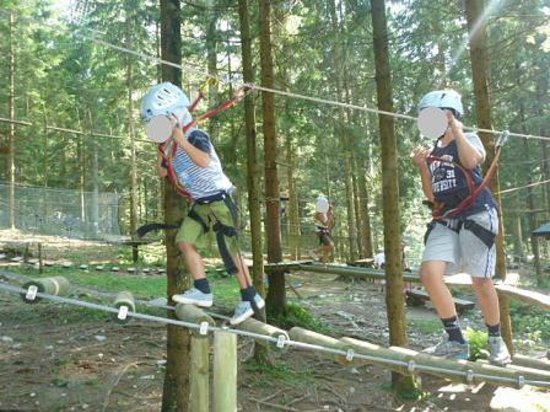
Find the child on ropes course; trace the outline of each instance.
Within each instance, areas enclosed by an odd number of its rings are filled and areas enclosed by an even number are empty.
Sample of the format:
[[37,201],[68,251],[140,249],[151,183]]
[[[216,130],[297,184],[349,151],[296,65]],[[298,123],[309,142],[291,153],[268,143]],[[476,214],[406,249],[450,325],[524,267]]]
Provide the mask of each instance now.
[[169,81],[152,87],[143,98],[141,108],[142,119],[146,126],[149,138],[159,143],[160,152],[158,166],[158,171],[161,177],[168,177],[181,193],[191,204],[189,213],[182,223],[176,237],[177,244],[184,257],[186,265],[194,280],[192,288],[180,294],[173,295],[172,299],[178,303],[209,307],[213,305],[213,295],[206,277],[203,259],[197,249],[204,245],[207,232],[211,229],[215,231],[218,246],[228,272],[235,274],[239,283],[242,301],[238,303],[230,322],[234,325],[244,321],[265,306],[265,302],[252,285],[252,281],[246,264],[239,251],[237,236],[237,209],[231,197],[234,187],[223,171],[221,163],[208,134],[196,127],[189,110],[190,103],[185,93]]
[[496,254],[495,240],[499,225],[496,202],[490,190],[486,187],[479,191],[474,191],[483,181],[480,165],[485,159],[486,153],[483,145],[477,134],[464,132],[460,120],[464,114],[461,96],[453,90],[442,90],[428,93],[421,100],[419,106],[419,128],[423,114],[433,111],[434,117],[432,126],[437,129],[435,117],[439,117],[440,131],[432,135],[436,141],[432,149],[416,148],[410,156],[420,172],[423,192],[433,207],[434,218],[428,226],[420,271],[421,279],[448,335],[438,344],[424,351],[433,355],[466,360],[469,356],[469,347],[460,327],[452,296],[443,279],[444,274],[455,272],[458,267],[470,275],[488,331],[489,338],[490,362],[499,365],[510,363],[510,354],[501,336],[499,302],[492,280],[495,272]]
[[334,248],[333,240],[330,233],[335,224],[334,212],[327,198],[320,194],[316,203],[316,209],[314,217],[317,229],[317,235],[319,239],[319,248],[312,250],[312,256],[324,263],[328,263],[329,257]]

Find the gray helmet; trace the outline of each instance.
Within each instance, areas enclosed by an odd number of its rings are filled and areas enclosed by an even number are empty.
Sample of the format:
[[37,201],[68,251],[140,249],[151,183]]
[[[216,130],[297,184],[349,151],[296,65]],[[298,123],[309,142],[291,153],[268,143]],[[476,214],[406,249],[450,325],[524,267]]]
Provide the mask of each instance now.
[[460,94],[453,90],[440,90],[427,93],[420,101],[418,108],[419,112],[424,109],[428,107],[435,107],[443,109],[452,109],[454,112],[456,117],[460,119],[464,116],[464,110]]
[[179,87],[169,82],[165,82],[154,86],[148,91],[142,99],[141,106],[141,118],[144,123],[148,123],[153,117],[160,115],[166,115],[164,116],[175,115],[179,120],[183,113],[183,117],[187,117],[187,108],[190,104],[189,98],[187,96]]

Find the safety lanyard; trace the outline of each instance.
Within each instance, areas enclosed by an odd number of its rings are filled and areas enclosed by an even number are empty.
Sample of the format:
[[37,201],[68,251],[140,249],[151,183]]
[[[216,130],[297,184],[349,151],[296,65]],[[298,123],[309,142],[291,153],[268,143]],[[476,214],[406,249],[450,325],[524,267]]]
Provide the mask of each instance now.
[[453,218],[461,214],[463,211],[472,206],[481,193],[487,186],[495,174],[498,167],[498,163],[502,150],[503,145],[505,144],[510,133],[506,130],[499,136],[495,145],[495,156],[481,183],[476,187],[471,170],[466,169],[458,163],[449,160],[434,156],[428,156],[428,161],[438,161],[450,164],[452,164],[460,169],[464,174],[468,183],[469,195],[464,199],[454,208],[444,213],[441,212],[445,206],[443,202],[436,202],[432,213],[433,219],[438,220],[448,218]]
[[[166,142],[159,144],[159,151],[167,170],[169,180],[174,186],[177,192],[188,202],[192,202],[192,196],[179,181],[173,167],[172,161],[176,154],[178,145],[172,139],[168,139]],[[242,88],[237,91],[234,97],[226,101],[219,106],[203,114],[196,119],[182,127],[183,133],[184,135],[193,127],[201,122],[214,116],[225,110],[229,109],[240,101],[251,89],[246,90]],[[204,96],[203,87],[201,87],[198,96],[189,108],[190,112],[194,110],[199,102]],[[204,85],[208,84],[209,79]],[[171,142],[171,148],[169,147]]]

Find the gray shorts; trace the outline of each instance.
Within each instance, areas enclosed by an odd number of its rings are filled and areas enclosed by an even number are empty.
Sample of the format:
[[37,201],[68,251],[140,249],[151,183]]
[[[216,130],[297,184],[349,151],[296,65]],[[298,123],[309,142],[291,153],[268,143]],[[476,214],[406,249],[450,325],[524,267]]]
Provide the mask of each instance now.
[[[422,259],[422,262],[431,261],[443,261],[448,263],[446,274],[461,272],[468,273],[471,277],[490,278],[495,275],[496,254],[496,245],[489,248],[475,235],[469,230],[463,228],[458,233],[452,229],[458,225],[458,219],[445,219],[446,225],[437,223],[428,236]],[[467,220],[472,220],[497,235],[499,225],[498,214],[494,208],[488,211],[484,211],[468,216]]]

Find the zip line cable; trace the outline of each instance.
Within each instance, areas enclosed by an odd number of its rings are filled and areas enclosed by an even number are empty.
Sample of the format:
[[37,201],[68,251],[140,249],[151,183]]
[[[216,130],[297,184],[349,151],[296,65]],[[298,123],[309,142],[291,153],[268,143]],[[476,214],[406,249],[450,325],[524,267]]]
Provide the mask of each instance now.
[[[138,319],[172,325],[197,330],[202,334],[217,331],[222,331],[258,340],[262,340],[276,344],[280,348],[286,346],[339,355],[350,361],[356,358],[406,368],[412,375],[415,371],[436,372],[462,377],[468,382],[473,382],[476,377],[480,380],[488,380],[509,383],[519,386],[528,385],[543,387],[550,387],[550,381],[544,381],[528,380],[521,376],[514,378],[489,375],[475,372],[471,370],[464,371],[417,364],[413,361],[403,361],[356,353],[352,349],[348,350],[333,349],[319,345],[292,340],[283,335],[276,337],[225,327],[212,326],[205,322],[199,324],[129,311],[126,316]],[[34,296],[60,303],[118,314],[120,309],[110,306],[102,305],[40,292],[36,292]],[[0,288],[8,292],[24,295],[29,291],[19,287],[0,283]]]
[[[311,96],[260,86],[253,83],[242,83],[237,86],[273,93],[293,98],[305,100],[323,104],[347,108],[354,110],[379,114],[402,119],[417,121],[417,117],[378,109],[370,108],[366,106],[362,106]],[[183,72],[184,70],[183,65],[172,62],[140,52],[99,39],[95,36],[89,36],[81,34],[76,34],[94,42],[116,50],[122,52],[134,55],[154,62],[158,64],[162,64],[179,69]],[[528,134],[509,132],[509,136],[530,139],[534,139],[550,141],[550,137]],[[465,127],[465,130],[478,131],[478,132],[494,134],[502,134],[502,131],[481,128]],[[196,74],[204,75],[204,71]]]
[[[388,116],[403,119],[416,121],[417,117],[394,112],[386,111],[365,106],[361,106],[312,96],[265,87],[252,83],[235,83],[240,87],[246,87],[251,89],[303,100],[360,111]],[[92,34],[91,36],[73,30],[72,34],[112,49],[151,61],[156,64],[161,64],[176,68],[185,73],[183,65],[176,63],[142,52],[138,51],[103,40]],[[537,135],[509,132],[509,136],[514,137],[550,141],[550,137]],[[464,127],[465,130],[477,131],[479,132],[499,135],[503,133],[502,131],[488,129],[469,127]],[[62,30],[50,23],[46,22],[44,24],[57,30]],[[97,33],[97,30],[86,28],[89,32]],[[204,71],[194,73],[204,76]],[[228,81],[221,80],[222,83],[232,83]]]
[[503,190],[497,193],[500,194],[504,194],[516,191],[523,189],[537,186],[550,183],[550,179],[542,181],[540,181],[531,183],[527,185],[513,188]]

